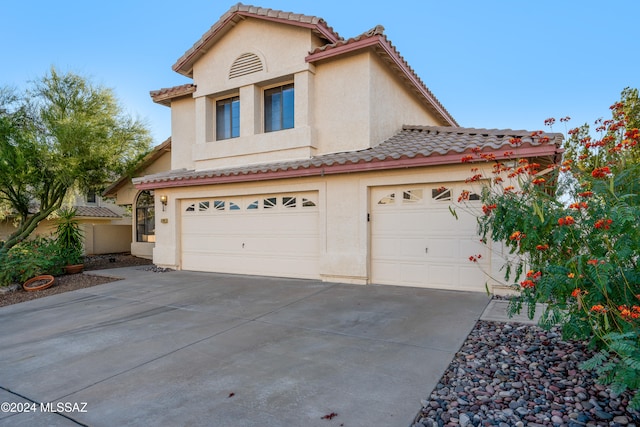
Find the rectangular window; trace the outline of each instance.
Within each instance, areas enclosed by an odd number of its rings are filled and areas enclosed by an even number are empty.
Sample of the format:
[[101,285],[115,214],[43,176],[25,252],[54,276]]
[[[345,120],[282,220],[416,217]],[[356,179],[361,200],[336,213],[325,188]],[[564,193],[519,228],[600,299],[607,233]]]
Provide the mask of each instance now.
[[97,203],[96,192],[93,190],[89,190],[86,195],[86,199],[87,203],[89,203],[93,204]]
[[265,109],[264,107],[265,119],[265,132],[269,132],[293,128],[294,126],[294,88],[293,84],[290,84],[266,90],[265,89],[264,95]]
[[239,109],[240,105],[239,97],[234,97],[222,100],[216,102],[216,140],[222,140],[239,137],[239,130],[240,124],[239,119],[240,111]]

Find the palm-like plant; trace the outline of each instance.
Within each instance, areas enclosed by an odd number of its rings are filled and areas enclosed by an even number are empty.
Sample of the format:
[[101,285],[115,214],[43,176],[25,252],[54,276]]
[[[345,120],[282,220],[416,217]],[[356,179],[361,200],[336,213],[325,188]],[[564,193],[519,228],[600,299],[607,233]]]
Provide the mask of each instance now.
[[56,232],[56,240],[59,250],[61,259],[65,261],[67,265],[72,265],[81,264],[83,259],[83,234],[76,216],[77,212],[76,208],[65,208],[59,211],[59,217]]

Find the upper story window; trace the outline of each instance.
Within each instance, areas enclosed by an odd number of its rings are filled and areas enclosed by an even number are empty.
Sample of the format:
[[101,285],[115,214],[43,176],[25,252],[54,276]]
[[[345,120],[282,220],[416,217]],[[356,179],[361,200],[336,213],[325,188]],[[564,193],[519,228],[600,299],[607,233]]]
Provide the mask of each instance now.
[[86,202],[89,204],[93,204],[97,203],[97,201],[96,192],[93,190],[89,190],[86,194]]
[[286,85],[265,90],[264,94],[265,132],[269,132],[293,128],[294,126],[294,84]]
[[239,137],[240,123],[240,101],[238,96],[221,100],[216,102],[216,140],[222,140]]

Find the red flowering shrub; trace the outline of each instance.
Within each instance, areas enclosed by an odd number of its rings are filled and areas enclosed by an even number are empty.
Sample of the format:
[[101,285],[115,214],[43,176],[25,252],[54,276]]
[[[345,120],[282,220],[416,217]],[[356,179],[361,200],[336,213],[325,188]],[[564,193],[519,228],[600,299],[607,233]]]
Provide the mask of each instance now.
[[[627,89],[622,93],[622,101],[611,107],[612,119],[596,121],[597,138],[587,125],[568,130],[563,160],[557,165],[541,167],[538,159],[515,159],[494,163],[491,173],[495,178],[486,180],[477,169],[471,182],[485,186],[482,191],[483,213],[477,217],[482,241],[501,241],[510,249],[512,256],[504,268],[506,280],[517,293],[510,306],[510,313],[519,312],[525,305],[532,317],[536,303],[543,302],[548,307],[541,323],[545,326],[561,324],[565,339],[590,339],[603,350],[584,365],[585,370],[597,368],[602,380],[618,394],[628,388],[636,391],[640,389],[640,144],[640,100],[637,90]],[[640,393],[636,394],[630,405],[640,409]],[[549,140],[544,133],[534,132],[531,137]],[[548,119],[545,124],[552,126],[556,120]],[[520,138],[509,141],[517,147]],[[564,125],[569,117],[560,120]]]

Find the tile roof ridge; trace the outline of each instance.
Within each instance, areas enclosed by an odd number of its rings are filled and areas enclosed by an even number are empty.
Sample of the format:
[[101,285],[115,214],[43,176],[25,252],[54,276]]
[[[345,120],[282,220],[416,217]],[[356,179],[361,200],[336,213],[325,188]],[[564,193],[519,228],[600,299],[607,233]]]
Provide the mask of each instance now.
[[106,207],[100,206],[85,206],[79,205],[75,207],[77,212],[75,216],[82,217],[110,218],[121,218],[121,216],[112,210]]
[[[470,134],[493,135],[507,135],[528,136],[532,135],[532,131],[523,129],[517,130],[508,128],[502,129],[494,128],[488,129],[490,128],[456,127],[437,126],[429,125],[403,125],[403,130],[415,130],[436,131],[444,133]],[[563,135],[555,132],[542,132],[547,135]]]
[[264,16],[288,20],[296,22],[300,22],[319,25],[322,25],[328,29],[338,37],[336,38],[341,38],[327,23],[323,18],[316,16],[269,8],[259,7],[261,6],[246,5],[240,2],[231,7],[227,13],[232,14],[238,12],[242,12],[258,16]]

